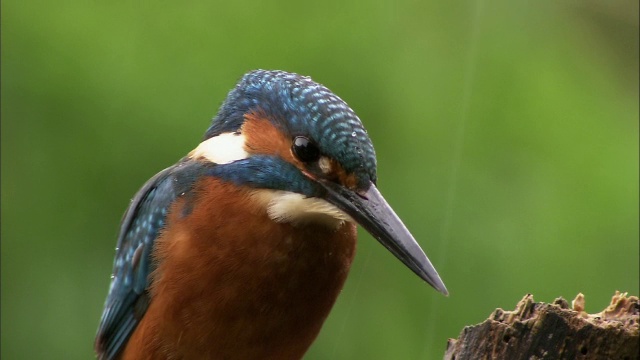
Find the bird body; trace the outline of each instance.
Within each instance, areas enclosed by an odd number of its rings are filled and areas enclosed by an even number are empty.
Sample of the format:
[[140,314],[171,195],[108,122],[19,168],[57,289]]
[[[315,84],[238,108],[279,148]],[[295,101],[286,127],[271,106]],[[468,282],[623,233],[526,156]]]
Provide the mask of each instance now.
[[229,94],[201,143],[175,165],[164,170],[147,182],[133,200],[124,216],[119,237],[111,285],[96,340],[96,350],[100,359],[300,359],[319,332],[344,283],[355,254],[356,242],[356,223],[360,223],[386,247],[422,278],[446,294],[444,285],[422,251],[376,189],[375,156],[371,143],[358,118],[344,102],[324,87],[305,77],[285,72],[258,70],[247,74]]
[[[295,359],[301,357],[318,333],[345,280],[355,252],[355,225],[345,222],[336,230],[320,225],[298,227],[285,223],[277,223],[270,219],[265,211],[251,205],[251,192],[223,183],[216,179],[205,179],[195,186],[201,193],[189,217],[181,218],[184,201],[178,201],[173,207],[168,219],[170,225],[156,241],[156,258],[159,264],[153,275],[155,280],[150,289],[152,301],[145,315],[148,320],[140,324],[130,340],[123,359],[140,359],[153,354],[152,358],[269,359]],[[247,213],[253,216],[250,225],[243,226],[243,232],[238,231],[238,224],[246,223]],[[212,218],[226,219],[215,227],[208,226]]]

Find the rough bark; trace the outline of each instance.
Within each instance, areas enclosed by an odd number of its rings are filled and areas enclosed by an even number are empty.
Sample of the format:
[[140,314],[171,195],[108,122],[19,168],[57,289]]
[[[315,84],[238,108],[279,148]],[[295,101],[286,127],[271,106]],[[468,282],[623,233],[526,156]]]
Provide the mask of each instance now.
[[584,310],[584,296],[580,293],[573,302],[571,308],[566,300],[558,298],[552,304],[542,303],[535,303],[531,294],[525,296],[518,304],[514,311],[495,310],[487,320],[480,324],[464,328],[458,339],[449,339],[445,360],[489,359],[529,360],[538,359],[604,359],[627,360],[640,359],[639,320],[640,305],[638,297],[616,292],[609,306],[603,311],[596,314],[587,314]]

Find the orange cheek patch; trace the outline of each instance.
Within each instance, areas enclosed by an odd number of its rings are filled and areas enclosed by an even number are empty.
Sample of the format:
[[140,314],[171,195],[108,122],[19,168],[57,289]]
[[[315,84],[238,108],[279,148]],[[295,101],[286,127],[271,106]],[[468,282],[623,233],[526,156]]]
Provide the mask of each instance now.
[[351,174],[347,173],[345,169],[335,160],[331,158],[331,171],[330,176],[337,178],[338,182],[343,185],[350,189],[355,189],[357,184],[357,180],[355,174],[351,173]]
[[263,154],[276,155],[295,165],[300,169],[304,169],[304,165],[291,154],[291,139],[288,138],[273,125],[271,121],[259,112],[255,112],[245,115],[245,121],[241,129],[241,133],[245,136],[246,140],[245,145],[247,152],[253,154]]
[[[251,154],[262,154],[275,155],[279,156],[286,161],[293,164],[309,177],[315,178],[317,177],[307,171],[305,164],[300,161],[292,154],[291,149],[292,141],[278,129],[273,124],[264,113],[258,111],[245,115],[245,121],[240,130],[245,137],[245,151]],[[330,159],[330,171],[326,174],[326,178],[336,181],[350,189],[355,189],[357,184],[357,180],[354,174],[347,173],[336,159]]]

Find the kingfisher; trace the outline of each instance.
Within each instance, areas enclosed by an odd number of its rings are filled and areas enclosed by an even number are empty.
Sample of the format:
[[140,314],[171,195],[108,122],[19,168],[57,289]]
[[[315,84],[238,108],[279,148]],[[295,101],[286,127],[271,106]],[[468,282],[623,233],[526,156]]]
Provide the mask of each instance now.
[[146,182],[132,200],[122,219],[110,285],[95,342],[95,350],[99,359],[301,359],[317,336],[347,277],[356,249],[356,228],[359,224],[418,276],[446,296],[447,289],[437,272],[414,238],[377,189],[376,157],[373,145],[359,118],[345,102],[327,88],[308,77],[282,71],[255,70],[247,73],[228,94],[199,145],[174,165],[163,170]]

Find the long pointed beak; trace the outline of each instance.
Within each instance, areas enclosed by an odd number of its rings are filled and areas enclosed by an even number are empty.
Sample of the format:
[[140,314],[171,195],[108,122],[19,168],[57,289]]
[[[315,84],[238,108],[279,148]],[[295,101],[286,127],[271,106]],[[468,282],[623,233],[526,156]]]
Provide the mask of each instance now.
[[335,183],[321,180],[319,184],[327,190],[325,199],[349,215],[418,276],[444,295],[449,295],[446,287],[432,264],[406,227],[383,197],[374,184],[371,184],[367,191],[360,194],[343,187]]

